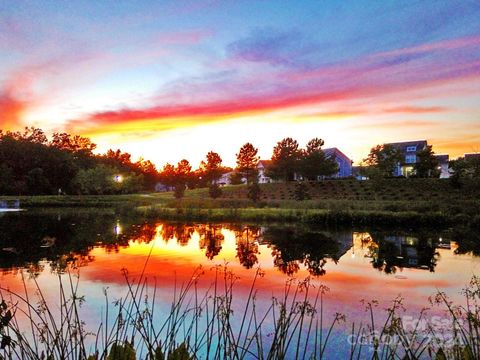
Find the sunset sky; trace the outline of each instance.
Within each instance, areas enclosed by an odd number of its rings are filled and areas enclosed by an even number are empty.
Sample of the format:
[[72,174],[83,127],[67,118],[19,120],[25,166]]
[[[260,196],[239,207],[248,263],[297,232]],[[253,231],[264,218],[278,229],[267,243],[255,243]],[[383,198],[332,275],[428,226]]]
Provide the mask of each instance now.
[[63,1],[36,1],[8,0],[0,2],[0,129],[16,129],[26,126],[42,127],[47,133],[65,131],[91,137],[101,151],[116,148],[153,160],[158,165],[187,158],[195,167],[210,149],[219,152],[227,165],[235,165],[235,154],[243,143],[249,141],[259,148],[261,158],[269,158],[275,142],[290,135],[303,145],[312,137],[324,138],[326,147],[336,146],[357,163],[378,143],[408,140],[428,139],[437,153],[449,153],[452,158],[480,149],[480,0],[420,1]]

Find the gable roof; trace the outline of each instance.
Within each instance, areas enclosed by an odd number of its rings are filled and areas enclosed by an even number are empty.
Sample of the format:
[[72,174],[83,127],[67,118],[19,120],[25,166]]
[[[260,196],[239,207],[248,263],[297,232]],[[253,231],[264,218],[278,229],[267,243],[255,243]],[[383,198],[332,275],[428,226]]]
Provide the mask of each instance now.
[[347,160],[350,161],[352,160],[337,148],[335,147],[333,148],[322,149],[326,157],[337,156],[342,157]]
[[261,165],[261,166],[266,167],[270,165],[272,161],[270,160],[259,160],[257,166],[257,167]]

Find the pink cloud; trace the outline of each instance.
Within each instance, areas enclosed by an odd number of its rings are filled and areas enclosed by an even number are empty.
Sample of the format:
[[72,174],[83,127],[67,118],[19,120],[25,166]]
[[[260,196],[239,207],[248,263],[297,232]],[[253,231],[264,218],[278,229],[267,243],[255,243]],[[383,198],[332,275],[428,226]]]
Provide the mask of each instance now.
[[432,43],[424,44],[417,46],[393,50],[391,51],[377,53],[372,57],[385,57],[403,55],[416,54],[440,50],[451,50],[456,49],[464,47],[480,46],[480,36],[472,36],[463,38],[451,39]]

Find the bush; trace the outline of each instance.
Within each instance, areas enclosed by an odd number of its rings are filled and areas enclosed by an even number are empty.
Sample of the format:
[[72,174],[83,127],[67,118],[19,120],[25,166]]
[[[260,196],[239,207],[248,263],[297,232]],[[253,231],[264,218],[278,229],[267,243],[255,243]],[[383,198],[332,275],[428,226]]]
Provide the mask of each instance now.
[[209,186],[209,194],[211,198],[215,199],[221,196],[222,195],[222,191],[219,185],[215,183],[214,183]]
[[177,199],[183,198],[185,193],[185,184],[181,183],[183,184],[179,184],[175,185],[174,192],[174,197]]
[[294,192],[294,196],[295,200],[300,201],[306,200],[311,198],[309,193],[308,190],[306,183],[302,182],[297,182],[295,186]]
[[261,190],[258,184],[258,183],[255,182],[249,185],[248,184],[248,188],[247,197],[254,202],[257,202],[260,198],[261,194]]

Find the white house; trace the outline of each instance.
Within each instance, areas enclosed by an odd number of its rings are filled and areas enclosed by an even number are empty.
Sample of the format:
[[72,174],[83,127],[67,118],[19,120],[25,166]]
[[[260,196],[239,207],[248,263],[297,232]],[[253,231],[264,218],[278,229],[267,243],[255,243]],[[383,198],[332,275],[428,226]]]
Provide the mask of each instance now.
[[271,177],[266,176],[266,170],[269,165],[270,165],[271,161],[272,160],[260,160],[257,165],[258,175],[258,182],[262,184],[266,183],[270,183],[274,181],[270,178]]

